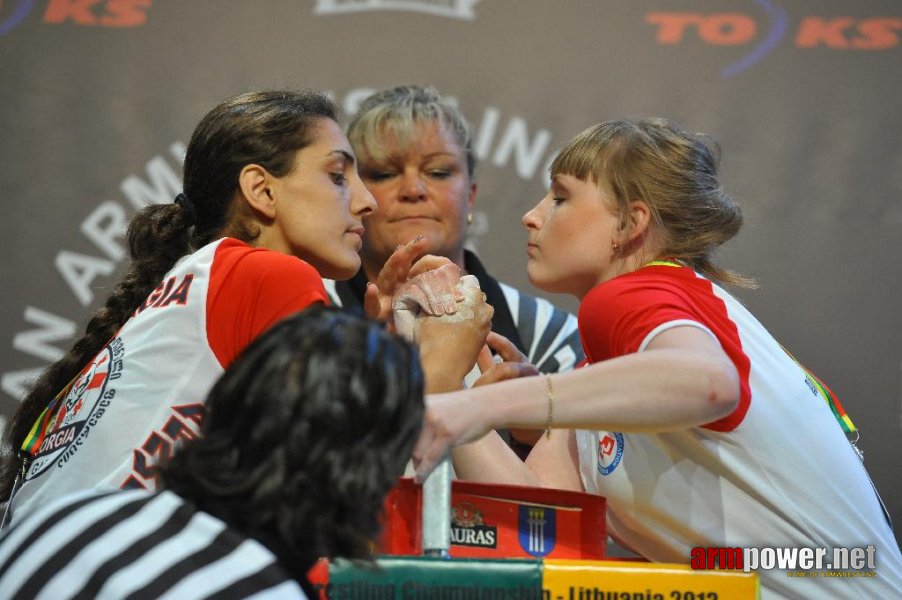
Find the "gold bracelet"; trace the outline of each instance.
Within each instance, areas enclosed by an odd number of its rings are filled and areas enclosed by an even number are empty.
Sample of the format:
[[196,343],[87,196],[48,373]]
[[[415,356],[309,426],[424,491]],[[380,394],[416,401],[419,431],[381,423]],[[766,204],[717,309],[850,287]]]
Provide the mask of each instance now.
[[545,430],[546,438],[550,440],[551,433],[551,429],[553,422],[553,414],[554,392],[550,375],[546,375],[546,388],[548,405],[548,409]]

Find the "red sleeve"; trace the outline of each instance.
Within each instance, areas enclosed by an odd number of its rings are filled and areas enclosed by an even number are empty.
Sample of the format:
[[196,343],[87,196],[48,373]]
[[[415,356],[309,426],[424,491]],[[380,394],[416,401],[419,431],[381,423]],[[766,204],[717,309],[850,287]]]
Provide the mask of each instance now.
[[[579,308],[579,327],[588,362],[596,362],[637,352],[644,341],[659,326],[675,321],[691,321],[700,324],[713,333],[736,368],[740,378],[740,402],[735,412],[702,427],[717,431],[730,431],[740,424],[751,402],[751,389],[749,383],[750,361],[743,351],[736,327],[728,317],[723,302],[710,293],[711,283],[699,278],[689,269],[664,266],[659,269],[669,269],[663,274],[655,273],[654,268],[628,274],[601,284],[588,293]],[[690,288],[697,290],[695,294],[688,292]]]
[[329,304],[328,298],[319,273],[309,264],[295,257],[264,249],[257,249],[233,240],[225,240],[217,250],[211,271],[210,289],[207,299],[207,336],[210,347],[222,366],[226,368],[249,343],[278,320],[316,303]]
[[676,320],[686,320],[699,321],[673,281],[659,280],[642,273],[636,273],[614,279],[596,287],[584,299],[579,308],[579,327],[588,359],[595,362],[637,352],[642,342],[658,326]]

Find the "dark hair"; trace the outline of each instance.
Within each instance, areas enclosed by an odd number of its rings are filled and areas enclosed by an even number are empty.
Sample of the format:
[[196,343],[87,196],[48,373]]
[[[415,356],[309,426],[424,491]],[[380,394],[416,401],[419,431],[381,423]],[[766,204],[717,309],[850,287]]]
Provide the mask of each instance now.
[[343,313],[332,307],[314,307],[280,322],[248,346],[213,387],[207,399],[201,437],[182,448],[159,471],[164,486],[280,553],[286,566],[296,568],[300,579],[318,557],[364,558],[370,556],[370,544],[379,532],[379,518],[386,493],[403,471],[422,423],[424,381],[415,347],[400,338],[386,332],[381,324]]
[[720,149],[716,142],[704,134],[692,134],[663,118],[637,120],[614,120],[596,124],[575,136],[553,161],[550,174],[566,174],[603,186],[610,192],[625,223],[631,201],[641,199],[648,205],[662,245],[661,256],[648,258],[674,258],[682,260],[706,276],[717,281],[748,286],[754,286],[752,281],[714,264],[713,255],[715,250],[738,233],[742,224],[742,214],[739,207],[722,187],[718,175]]
[[19,448],[39,415],[52,400],[106,344],[181,257],[225,234],[248,242],[257,236],[234,208],[239,172],[247,164],[259,164],[279,178],[293,170],[295,153],[313,142],[313,128],[322,119],[336,120],[336,110],[331,100],[317,92],[263,91],[246,93],[224,101],[208,113],[197,126],[188,145],[184,166],[184,189],[194,210],[183,208],[181,204],[151,205],[139,211],[130,224],[126,238],[131,260],[130,270],[118,283],[104,305],[91,316],[84,334],[61,359],[47,368],[34,384],[6,428],[0,476],[0,499],[8,497],[20,465]]

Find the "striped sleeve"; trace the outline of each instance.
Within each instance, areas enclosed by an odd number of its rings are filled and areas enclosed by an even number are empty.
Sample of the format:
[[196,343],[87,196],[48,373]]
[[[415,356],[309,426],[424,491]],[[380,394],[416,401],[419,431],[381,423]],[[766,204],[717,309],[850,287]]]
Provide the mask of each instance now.
[[542,373],[551,373],[572,370],[584,357],[576,319],[573,315],[556,307],[549,301],[525,294],[506,284],[500,283],[502,290],[529,359]]
[[27,516],[0,539],[0,587],[7,598],[62,597],[121,598],[174,598],[190,600],[214,595],[218,598],[270,597],[305,598],[300,586],[288,576],[268,549],[228,528],[223,522],[194,508],[172,493],[149,494],[140,490],[117,492],[93,492],[64,497],[60,502]]

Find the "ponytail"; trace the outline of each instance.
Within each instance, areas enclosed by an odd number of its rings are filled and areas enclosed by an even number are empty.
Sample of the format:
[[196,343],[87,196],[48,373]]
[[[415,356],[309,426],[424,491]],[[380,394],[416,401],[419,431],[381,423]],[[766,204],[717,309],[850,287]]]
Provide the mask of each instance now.
[[91,316],[84,334],[61,359],[51,365],[42,373],[9,422],[4,435],[2,465],[0,469],[0,498],[5,499],[9,497],[17,474],[22,466],[22,458],[19,454],[20,447],[36,421],[50,403],[105,346],[130,317],[179,259],[190,252],[189,241],[192,219],[191,212],[179,204],[149,205],[135,216],[128,229],[127,244],[131,259],[131,268],[115,287],[103,306]]

